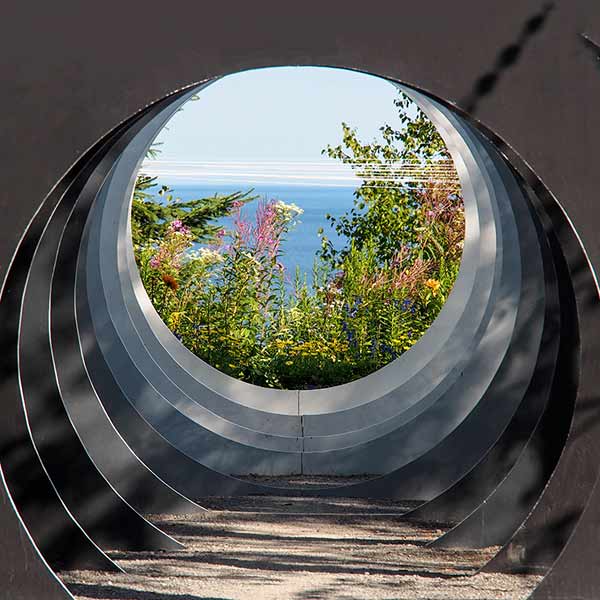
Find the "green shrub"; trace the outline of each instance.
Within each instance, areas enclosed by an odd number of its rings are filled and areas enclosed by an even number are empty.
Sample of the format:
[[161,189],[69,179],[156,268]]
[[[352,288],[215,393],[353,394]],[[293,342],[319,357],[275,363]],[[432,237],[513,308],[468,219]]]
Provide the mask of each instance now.
[[[297,223],[302,211],[296,206],[273,200],[260,201],[253,223],[245,218],[243,207],[250,195],[238,193],[218,205],[218,215],[230,214],[234,220],[231,230],[219,229],[210,218],[191,220],[185,210],[172,220],[155,208],[153,226],[139,227],[137,214],[147,214],[141,209],[132,215],[133,230],[147,232],[136,246],[136,257],[144,286],[161,318],[188,349],[221,371],[256,385],[288,389],[335,386],[365,376],[397,358],[419,339],[439,313],[452,288],[459,269],[464,235],[464,215],[457,176],[441,138],[424,115],[413,107],[411,118],[408,99],[402,95],[398,101],[403,127],[399,132],[384,124],[380,140],[362,144],[355,131],[344,124],[342,145],[325,149],[329,156],[350,164],[362,181],[355,193],[354,207],[339,219],[329,218],[330,224],[347,243],[336,249],[322,230],[322,247],[315,260],[311,285],[304,274],[296,272],[291,290],[280,258],[286,235]],[[201,200],[186,209],[203,216]],[[207,244],[198,251],[192,249],[200,236]],[[137,197],[142,206],[149,198]]]

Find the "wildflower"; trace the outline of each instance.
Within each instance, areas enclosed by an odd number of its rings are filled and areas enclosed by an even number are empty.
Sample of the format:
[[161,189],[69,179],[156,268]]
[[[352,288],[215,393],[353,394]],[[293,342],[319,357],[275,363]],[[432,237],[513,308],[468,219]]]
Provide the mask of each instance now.
[[273,204],[272,202],[261,202],[257,208],[256,217],[256,224],[252,233],[254,235],[256,254],[260,256],[272,257],[276,256],[279,248],[280,236],[282,232],[277,220]]
[[168,228],[170,233],[174,233],[184,235],[189,235],[191,232],[190,228],[184,225],[180,219],[176,219],[170,223]]
[[169,287],[172,291],[176,291],[178,289],[179,285],[176,280],[173,276],[168,274],[164,274],[162,277],[162,280],[168,288]]
[[220,263],[224,261],[224,258],[222,254],[215,250],[204,247],[199,250],[199,260],[208,265]]
[[280,217],[287,221],[288,221],[303,213],[305,211],[293,203],[286,204],[282,201],[278,201],[274,203],[274,208]]
[[156,256],[154,256],[150,259],[149,264],[152,269],[158,269],[160,266],[160,261],[158,257]]
[[401,306],[401,310],[404,311],[408,310],[411,306],[412,302],[411,303],[410,299],[404,299]]
[[293,365],[293,361],[289,360],[284,363],[288,366],[289,366]]
[[425,283],[425,286],[431,289],[433,295],[436,295],[439,290],[440,286],[440,282],[438,280],[429,278]]

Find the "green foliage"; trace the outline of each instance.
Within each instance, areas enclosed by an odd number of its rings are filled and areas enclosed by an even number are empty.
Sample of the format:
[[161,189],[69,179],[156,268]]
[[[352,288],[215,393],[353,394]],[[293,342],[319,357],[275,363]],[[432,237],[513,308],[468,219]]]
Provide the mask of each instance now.
[[[381,138],[366,144],[360,140],[356,130],[342,122],[342,144],[328,147],[322,153],[350,165],[362,182],[355,192],[354,208],[339,218],[327,215],[330,225],[342,236],[360,248],[370,241],[374,242],[378,261],[390,261],[397,250],[399,241],[412,248],[423,242],[422,232],[427,223],[422,210],[422,183],[428,172],[446,172],[453,167],[443,141],[432,123],[410,100],[404,93],[394,102],[399,109],[399,119],[403,126],[399,131],[386,124],[380,128]],[[329,261],[334,265],[349,252],[349,244],[338,251],[324,235],[321,253],[323,259]],[[448,192],[458,195],[459,189],[455,177],[450,176],[447,182]],[[421,248],[421,256],[431,256],[437,250],[428,245]],[[402,177],[407,171],[410,178],[405,182]]]
[[135,246],[143,245],[148,240],[159,240],[163,238],[169,223],[175,220],[181,220],[191,231],[196,242],[207,242],[218,232],[219,227],[213,223],[218,218],[228,215],[237,205],[246,203],[255,199],[251,194],[251,190],[246,192],[237,192],[227,195],[216,195],[206,198],[183,201],[173,196],[171,189],[163,185],[158,189],[158,199],[147,191],[157,186],[155,177],[151,177],[141,174],[136,182],[132,204],[132,239]]
[[[182,203],[174,200],[169,190],[161,189],[162,202],[148,197],[153,179],[139,177],[132,213],[132,228],[137,235],[136,255],[142,280],[158,313],[183,344],[201,358],[227,374],[258,385],[288,389],[324,387],[345,383],[373,372],[408,350],[424,333],[441,310],[459,271],[464,233],[464,220],[458,180],[442,140],[429,120],[402,94],[397,102],[402,127],[397,132],[388,125],[381,126],[381,139],[363,144],[355,131],[343,123],[341,145],[325,149],[329,156],[349,164],[363,181],[355,193],[354,208],[337,219],[329,218],[331,225],[347,242],[340,248],[334,248],[325,235],[314,263],[312,283],[308,285],[305,275],[297,271],[291,283],[281,264],[282,243],[302,212],[298,207],[273,200],[260,202],[254,223],[245,219],[242,206],[252,198],[246,193]],[[214,226],[215,217],[231,214],[234,227],[227,232]],[[199,250],[193,250],[196,239],[206,244]],[[417,176],[405,177],[407,164]]]
[[[213,238],[220,228],[214,224],[215,220],[227,215],[236,208],[255,199],[251,194],[252,190],[225,195],[216,194],[212,197],[185,201],[173,196],[171,189],[163,184],[156,192],[157,178],[140,172],[137,176],[132,199],[131,218],[132,241],[135,248],[162,240],[166,233],[171,222],[177,220],[190,229],[194,242],[206,242]],[[153,142],[147,151],[146,158],[155,159],[159,156],[161,143]],[[196,101],[200,98],[194,94],[189,101]]]

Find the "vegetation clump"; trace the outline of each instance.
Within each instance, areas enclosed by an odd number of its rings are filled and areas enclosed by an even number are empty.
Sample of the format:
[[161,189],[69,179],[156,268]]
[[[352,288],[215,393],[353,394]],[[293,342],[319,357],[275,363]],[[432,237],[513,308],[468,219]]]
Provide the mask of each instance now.
[[[397,101],[402,126],[398,131],[387,125],[380,127],[381,138],[365,144],[352,127],[342,123],[342,144],[324,149],[326,155],[350,165],[362,182],[354,193],[354,207],[338,219],[328,215],[329,224],[345,242],[336,248],[323,230],[310,285],[304,273],[287,274],[281,261],[286,235],[298,224],[302,209],[277,199],[259,199],[254,219],[248,220],[243,205],[256,199],[248,192],[180,203],[163,187],[157,200],[148,192],[156,181],[143,175],[139,176],[132,213],[132,229],[136,258],[144,286],[161,318],[188,349],[216,368],[232,376],[257,385],[287,389],[325,388],[358,379],[389,363],[411,347],[435,320],[451,290],[459,269],[464,233],[464,214],[459,182],[447,149],[432,123],[402,93]],[[229,215],[233,225],[229,230],[216,225],[216,218]]]

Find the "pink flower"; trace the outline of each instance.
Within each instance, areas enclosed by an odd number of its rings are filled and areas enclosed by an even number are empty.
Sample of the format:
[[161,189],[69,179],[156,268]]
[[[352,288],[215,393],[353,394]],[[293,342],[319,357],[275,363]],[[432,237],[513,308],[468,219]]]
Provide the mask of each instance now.
[[160,266],[160,261],[158,257],[156,256],[154,256],[150,259],[149,264],[152,269],[158,269]]
[[278,217],[274,201],[264,202],[259,203],[256,214],[256,224],[254,233],[257,254],[272,257],[276,256],[279,249],[282,233],[283,235],[285,225]]

